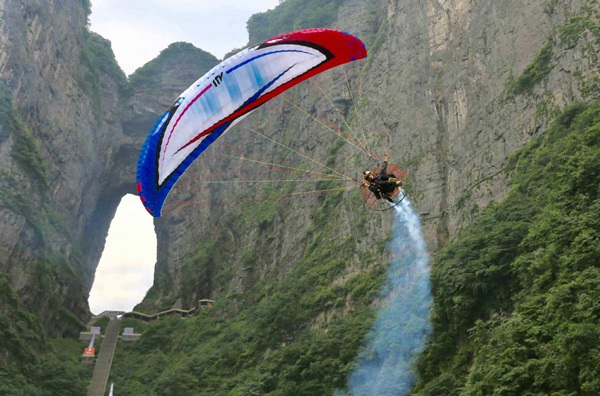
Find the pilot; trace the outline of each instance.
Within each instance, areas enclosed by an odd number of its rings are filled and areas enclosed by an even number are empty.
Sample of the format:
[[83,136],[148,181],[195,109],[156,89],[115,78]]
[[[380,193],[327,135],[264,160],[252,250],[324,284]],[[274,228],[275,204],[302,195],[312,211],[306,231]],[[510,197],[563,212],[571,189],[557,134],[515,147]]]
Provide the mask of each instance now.
[[402,186],[402,181],[398,180],[395,175],[387,171],[387,167],[389,158],[386,153],[385,160],[381,166],[381,170],[375,175],[372,171],[368,171],[363,172],[364,182],[361,184],[368,187],[378,200],[384,197],[390,202],[394,202],[392,198],[388,194],[393,193],[396,188]]

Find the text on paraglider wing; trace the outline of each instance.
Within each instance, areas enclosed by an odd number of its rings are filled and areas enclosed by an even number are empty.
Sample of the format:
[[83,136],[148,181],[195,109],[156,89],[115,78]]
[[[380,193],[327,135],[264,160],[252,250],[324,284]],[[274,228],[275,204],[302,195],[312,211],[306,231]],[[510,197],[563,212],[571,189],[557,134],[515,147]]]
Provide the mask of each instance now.
[[212,84],[216,87],[221,84],[221,83],[223,80],[223,72],[222,72],[214,78]]

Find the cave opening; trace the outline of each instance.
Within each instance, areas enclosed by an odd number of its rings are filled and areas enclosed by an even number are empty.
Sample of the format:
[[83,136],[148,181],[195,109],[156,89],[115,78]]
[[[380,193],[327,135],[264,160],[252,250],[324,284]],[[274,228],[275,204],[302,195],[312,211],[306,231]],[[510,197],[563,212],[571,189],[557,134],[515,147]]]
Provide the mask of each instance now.
[[127,194],[122,198],[111,222],[101,258],[96,269],[95,277],[88,300],[91,312],[95,315],[107,310],[120,311],[131,311],[135,305],[141,302],[147,291],[152,285],[156,260],[157,240],[152,218],[140,203],[139,198],[131,194]]

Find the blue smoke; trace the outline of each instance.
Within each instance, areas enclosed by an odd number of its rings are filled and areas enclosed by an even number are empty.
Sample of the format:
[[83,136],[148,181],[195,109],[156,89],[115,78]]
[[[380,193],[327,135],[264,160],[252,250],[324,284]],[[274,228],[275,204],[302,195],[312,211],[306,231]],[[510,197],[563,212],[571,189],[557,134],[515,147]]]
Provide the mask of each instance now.
[[419,216],[412,208],[411,203],[406,199],[393,209],[395,213],[394,234],[389,246],[394,257],[388,269],[388,280],[381,293],[382,305],[373,327],[367,336],[364,348],[360,353],[356,368],[351,374],[348,381],[348,393],[353,396],[398,396],[407,395],[414,384],[415,376],[413,369],[415,360],[422,351],[431,329],[429,314],[431,302],[429,259],[425,242],[422,234]]

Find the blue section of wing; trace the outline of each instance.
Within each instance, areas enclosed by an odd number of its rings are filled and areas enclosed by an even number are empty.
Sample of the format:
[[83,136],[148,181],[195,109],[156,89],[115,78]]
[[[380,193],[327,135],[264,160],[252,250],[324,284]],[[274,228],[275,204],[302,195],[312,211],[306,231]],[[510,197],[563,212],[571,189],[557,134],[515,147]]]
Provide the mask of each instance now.
[[224,82],[232,102],[237,102],[241,101],[242,97],[242,94],[238,83],[236,79],[234,78],[224,78]]
[[153,191],[156,191],[156,187],[158,178],[157,161],[157,151],[167,125],[170,112],[166,111],[157,121],[142,147],[137,167],[137,185],[138,193],[147,210],[154,216],[157,217],[160,215],[160,207],[156,208],[154,204],[154,196]]
[[158,170],[157,151],[165,129],[166,125],[159,125],[164,117],[161,117],[155,128],[163,127],[161,133],[154,133],[150,134],[143,146],[138,164],[137,172],[139,193],[146,208],[154,217],[160,217],[162,208],[167,197],[174,185],[180,177],[186,170],[197,158],[203,152],[218,138],[228,129],[232,122],[227,123],[217,128],[204,139],[201,143],[179,166],[164,182],[160,187],[158,184]]
[[208,90],[203,96],[200,100],[204,100],[206,102],[208,109],[207,115],[211,116],[218,112],[221,107],[221,106],[218,95],[214,90]]
[[259,66],[255,63],[251,63],[253,64],[250,64],[250,75],[252,76],[250,79],[255,90],[259,90],[264,84],[264,80]]

